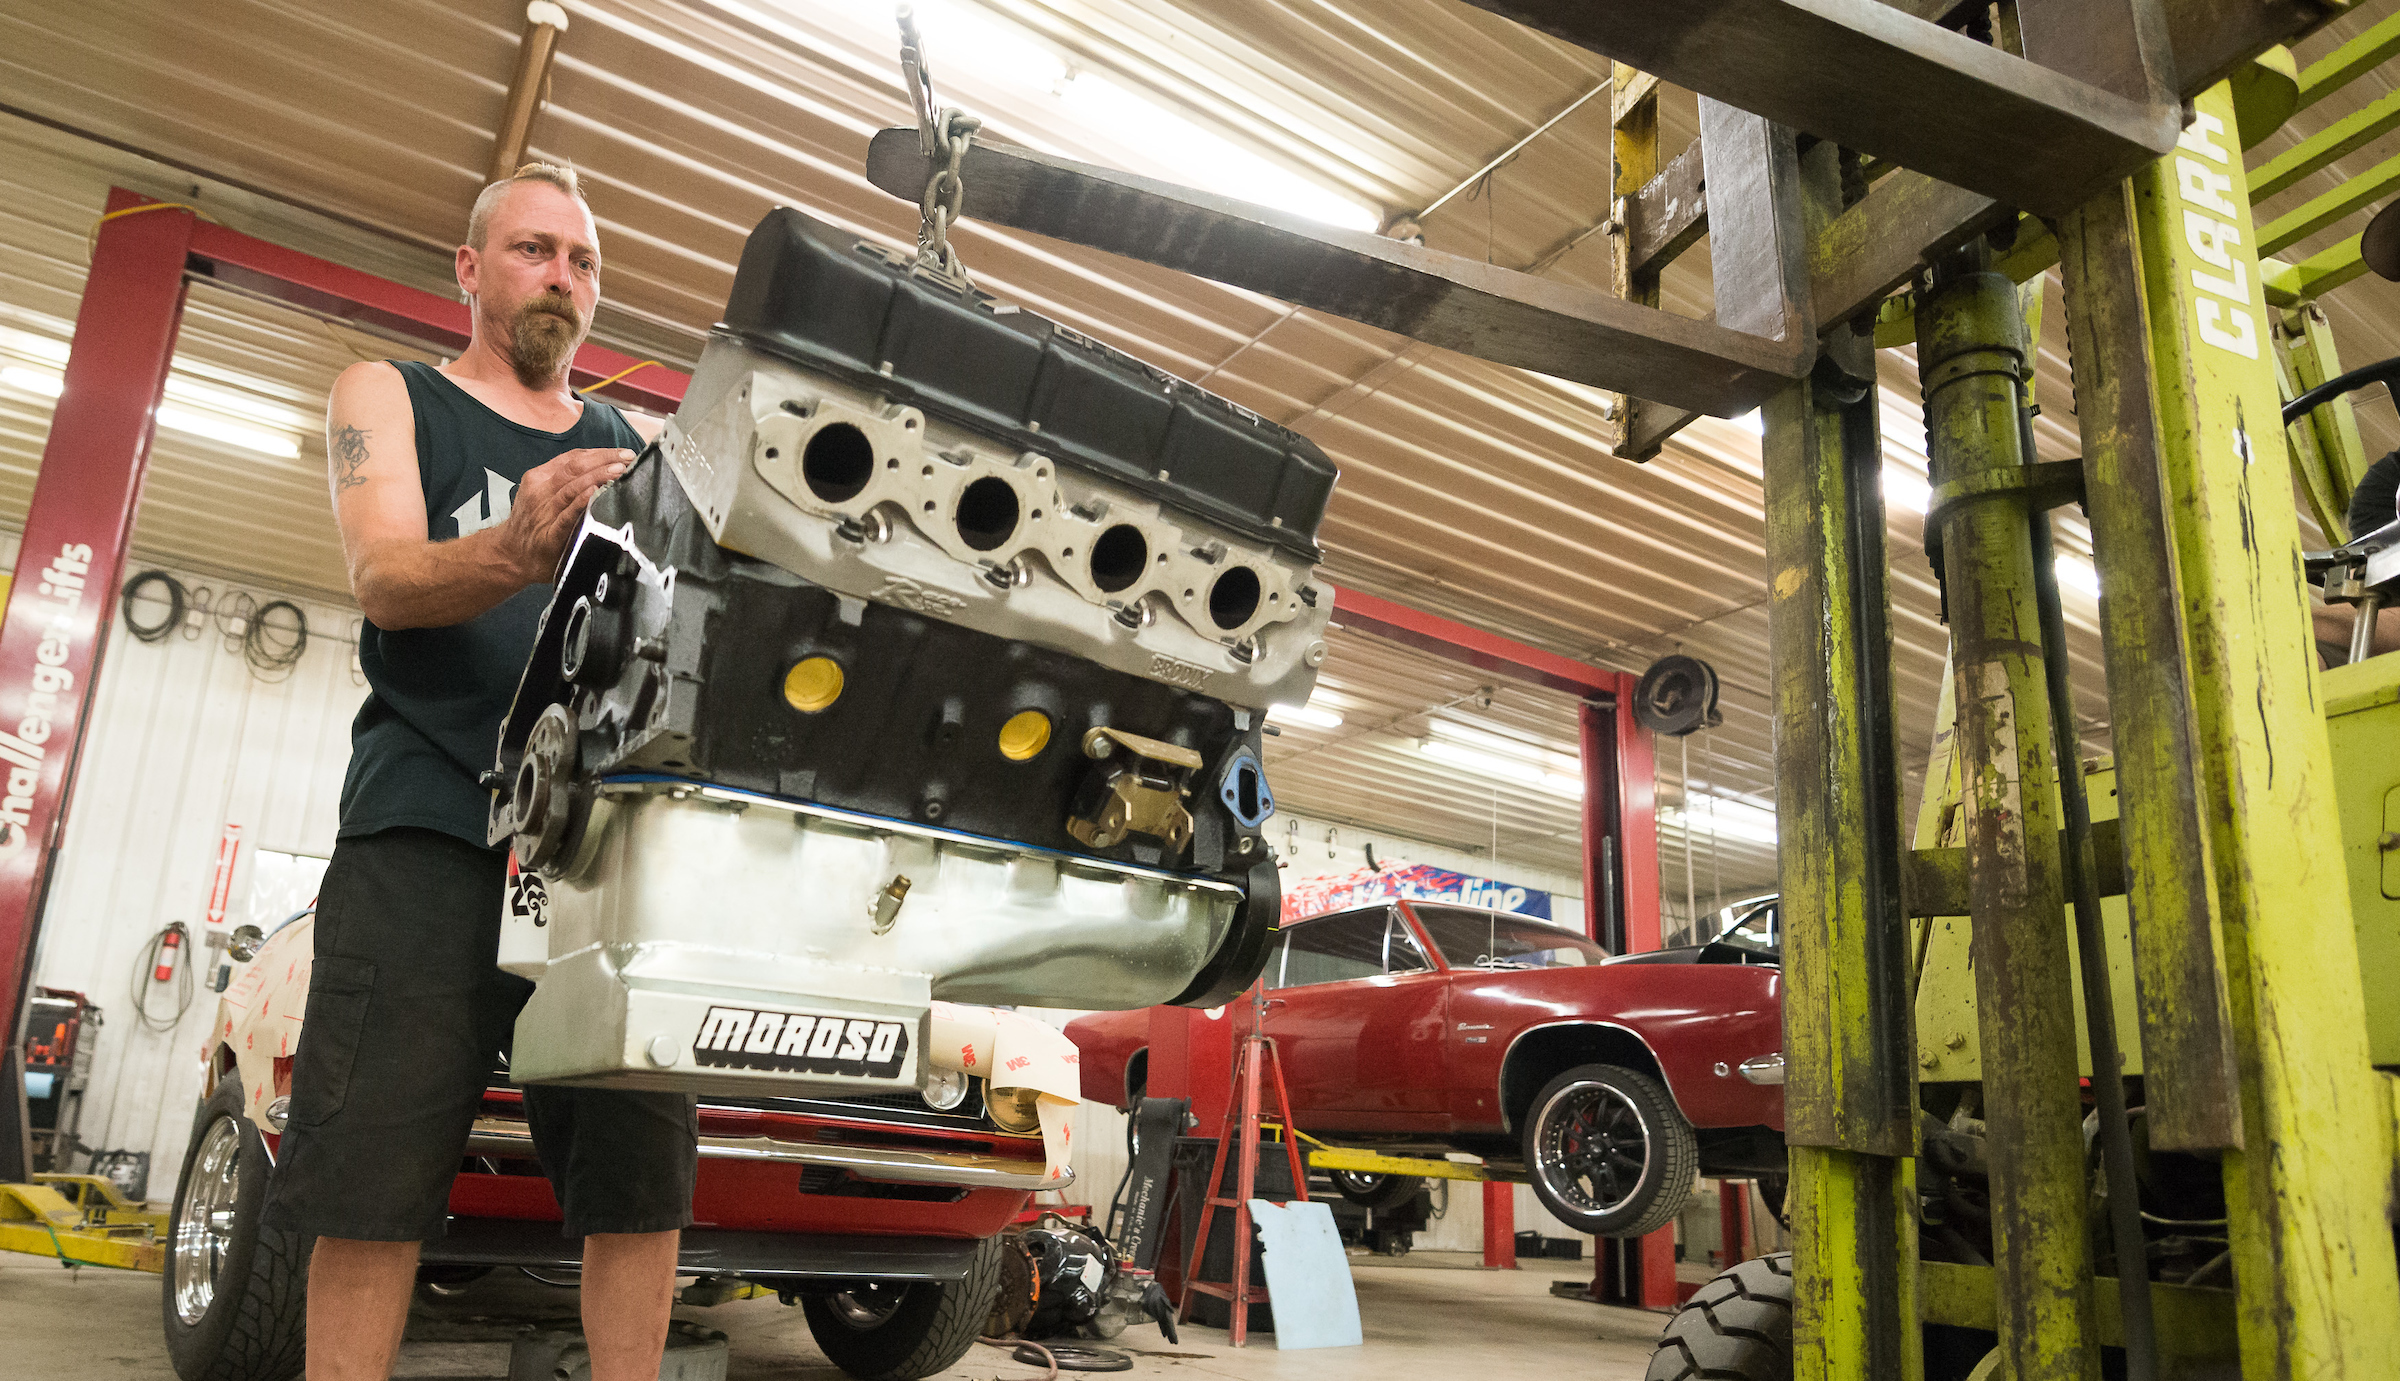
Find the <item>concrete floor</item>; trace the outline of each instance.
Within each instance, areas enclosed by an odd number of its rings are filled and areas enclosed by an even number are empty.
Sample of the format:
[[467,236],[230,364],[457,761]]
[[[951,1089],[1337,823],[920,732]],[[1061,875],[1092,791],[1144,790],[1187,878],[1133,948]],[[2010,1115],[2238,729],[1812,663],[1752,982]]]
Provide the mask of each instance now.
[[[1589,1262],[1531,1261],[1516,1272],[1483,1272],[1470,1254],[1426,1252],[1399,1259],[1352,1258],[1366,1346],[1280,1355],[1268,1337],[1236,1352],[1221,1330],[1187,1327],[1171,1346],[1149,1325],[1130,1330],[1112,1345],[1135,1355],[1134,1378],[1305,1378],[1309,1381],[1384,1381],[1397,1377],[1473,1375],[1480,1381],[1553,1381],[1563,1366],[1592,1381],[1640,1378],[1662,1323],[1661,1316],[1558,1299],[1548,1293],[1553,1279],[1588,1280]],[[0,1254],[0,1372],[48,1381],[173,1381],[160,1338],[158,1277],[87,1269],[71,1272],[39,1258]],[[573,1315],[573,1293],[526,1280],[491,1278],[457,1300],[416,1309],[395,1378],[505,1378],[511,1332],[522,1321]],[[838,1381],[841,1376],[814,1347],[799,1311],[764,1298],[677,1313],[728,1334],[733,1352],[729,1381]],[[943,1377],[976,1381],[1040,1376],[1000,1351],[980,1346]]]

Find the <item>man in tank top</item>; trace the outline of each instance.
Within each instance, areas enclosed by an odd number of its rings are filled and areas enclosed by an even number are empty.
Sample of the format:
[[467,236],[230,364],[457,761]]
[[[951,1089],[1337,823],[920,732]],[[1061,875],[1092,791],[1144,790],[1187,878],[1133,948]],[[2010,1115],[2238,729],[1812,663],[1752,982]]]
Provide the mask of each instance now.
[[[647,437],[612,407],[569,390],[568,367],[598,301],[601,261],[595,225],[570,170],[532,163],[478,197],[455,267],[473,314],[472,342],[448,364],[370,363],[349,367],[334,385],[327,414],[331,485],[353,591],[365,616],[359,656],[371,690],[355,721],[338,838],[317,905],[314,969],[267,1228],[317,1238],[309,1265],[307,1375],[314,1381],[388,1377],[401,1338],[422,1239],[442,1234],[450,1183],[472,1123],[531,985],[495,967],[507,854],[485,844],[488,793],[478,785],[528,655],[556,565],[595,491],[627,470]],[[582,1308],[596,1381],[657,1377],[696,1163],[695,1101],[686,1095],[533,1087],[525,1103],[541,1160],[564,1210],[564,1233],[583,1240]]]

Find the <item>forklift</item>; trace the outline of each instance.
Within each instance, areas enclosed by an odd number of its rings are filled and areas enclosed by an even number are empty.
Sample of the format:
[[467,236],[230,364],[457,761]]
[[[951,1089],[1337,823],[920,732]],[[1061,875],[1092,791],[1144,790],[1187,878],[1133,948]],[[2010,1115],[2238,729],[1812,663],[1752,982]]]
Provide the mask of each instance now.
[[[2396,1137],[2385,1002],[2361,978],[2399,938],[2386,871],[2400,817],[2385,815],[2400,674],[2371,659],[2319,674],[2307,572],[2363,598],[2377,564],[2336,516],[2362,468],[2339,391],[2309,396],[2341,376],[2315,300],[2365,271],[2355,239],[2293,263],[2271,258],[2393,190],[2367,178],[2260,226],[2249,208],[2389,127],[2361,114],[2249,171],[2242,154],[2300,109],[2400,52],[2388,19],[2303,73],[2283,48],[2344,16],[2343,0],[1684,0],[1475,0],[1475,4],[1613,60],[1613,285],[1605,294],[1045,155],[976,145],[951,164],[967,215],[1118,253],[1616,394],[1614,455],[1647,460],[1692,417],[1761,413],[1767,521],[1794,1252],[1721,1275],[1671,1324],[1650,1376],[1861,1381],[2382,1378],[2400,1375],[2400,1288],[2391,1229]],[[1933,471],[1926,530],[1952,640],[1948,722],[1927,809],[1904,843],[1875,350],[1916,344]],[[2113,755],[2084,771],[2071,710],[2051,511],[2073,503],[2090,519]],[[2028,426],[2034,344],[2020,284],[2060,271],[2082,455],[2040,460]],[[1714,320],[1660,310],[1662,269],[1706,237]],[[1698,93],[1700,139],[1678,158],[1660,156],[1659,84]],[[925,186],[926,165],[892,133],[870,148],[869,178],[901,195]],[[2293,458],[2324,534],[2344,546],[2304,560]]]

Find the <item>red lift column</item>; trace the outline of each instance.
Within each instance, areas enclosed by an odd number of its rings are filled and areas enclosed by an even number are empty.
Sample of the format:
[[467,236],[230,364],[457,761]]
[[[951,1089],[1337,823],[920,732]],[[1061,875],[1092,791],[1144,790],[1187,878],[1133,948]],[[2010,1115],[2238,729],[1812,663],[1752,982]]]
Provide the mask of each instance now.
[[0,1001],[5,1001],[7,1050],[0,1060],[0,1182],[29,1180],[31,1167],[22,1095],[20,1031],[41,907],[115,597],[154,430],[154,412],[173,357],[184,300],[184,272],[195,216],[180,208],[135,211],[151,199],[114,189],[97,236],[65,375],[53,416],[0,629],[0,833]]

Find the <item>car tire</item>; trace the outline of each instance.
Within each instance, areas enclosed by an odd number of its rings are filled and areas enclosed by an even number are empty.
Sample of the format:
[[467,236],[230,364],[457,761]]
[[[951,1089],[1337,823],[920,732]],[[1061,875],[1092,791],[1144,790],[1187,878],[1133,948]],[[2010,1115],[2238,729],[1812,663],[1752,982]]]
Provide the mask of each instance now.
[[1656,1078],[1621,1066],[1593,1064],[1574,1067],[1551,1080],[1532,1101],[1523,1123],[1523,1156],[1532,1187],[1544,1207],[1572,1229],[1598,1237],[1643,1236],[1671,1222],[1690,1199],[1698,1167],[1698,1138]]
[[272,1164],[260,1131],[246,1117],[239,1076],[227,1074],[203,1105],[180,1172],[168,1226],[167,1257],[161,1283],[165,1343],[180,1381],[288,1381],[301,1375],[305,1360],[306,1288],[311,1237],[266,1227],[261,1221]]
[[1735,1265],[1704,1284],[1670,1320],[1645,1373],[1645,1381],[1788,1381],[1794,1373],[1793,1282],[1791,1252],[1781,1252]]
[[966,1277],[956,1282],[891,1284],[802,1297],[801,1303],[812,1337],[834,1365],[859,1381],[912,1381],[948,1369],[964,1356],[980,1334],[1000,1290],[1004,1245],[997,1235],[979,1242]]
[[1424,1182],[1422,1177],[1336,1170],[1328,1173],[1336,1192],[1349,1203],[1374,1212],[1389,1212],[1405,1207],[1421,1192]]

